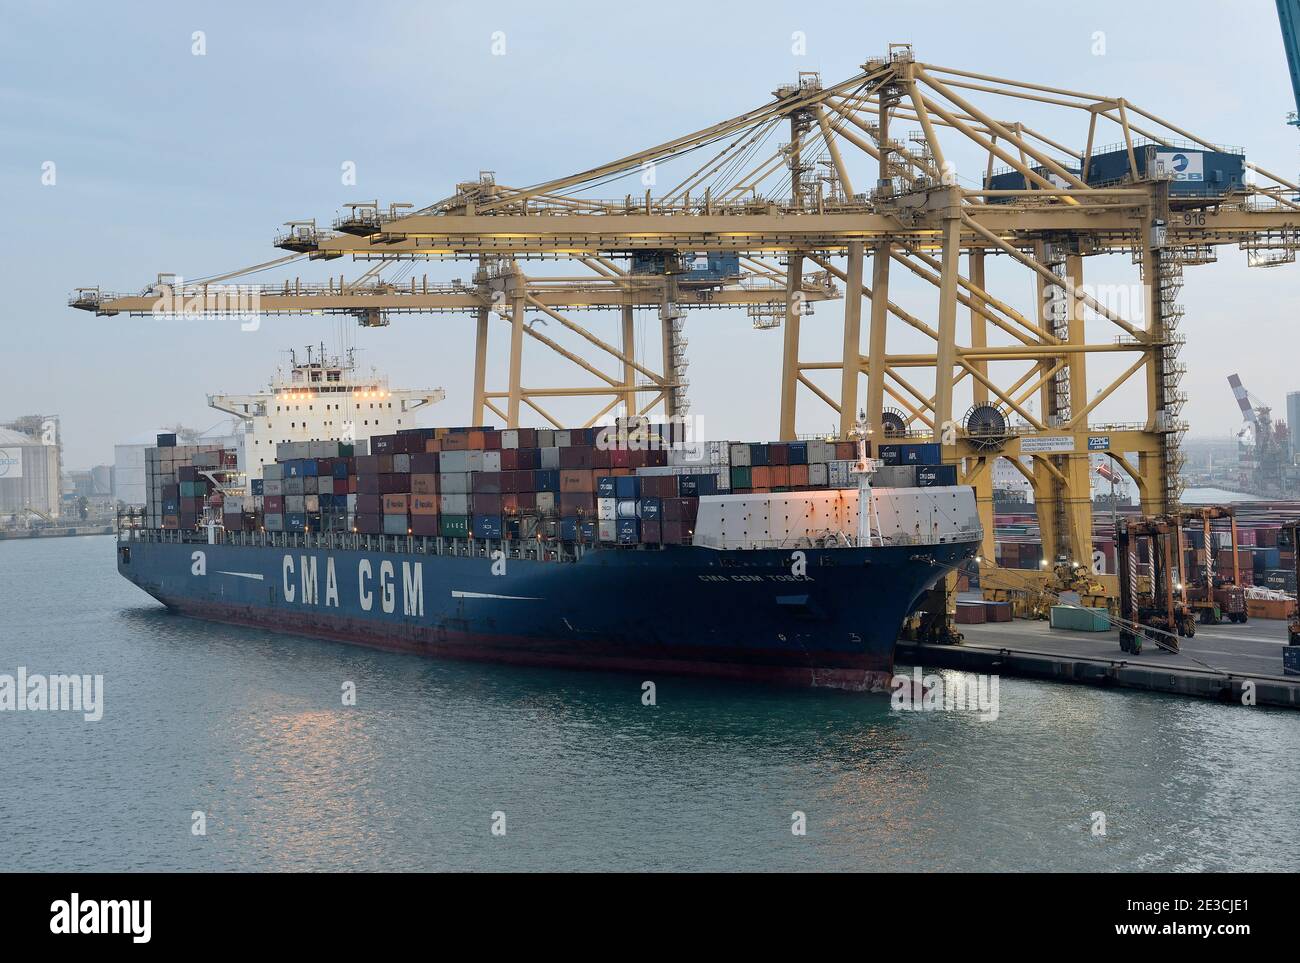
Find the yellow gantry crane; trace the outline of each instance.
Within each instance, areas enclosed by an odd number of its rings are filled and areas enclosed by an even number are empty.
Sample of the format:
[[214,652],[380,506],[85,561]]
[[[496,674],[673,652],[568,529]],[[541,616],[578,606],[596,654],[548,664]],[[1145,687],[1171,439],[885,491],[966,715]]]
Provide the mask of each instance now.
[[[895,44],[845,81],[825,86],[817,74],[803,73],[754,110],[597,167],[530,187],[507,187],[485,172],[433,205],[353,203],[325,230],[312,221],[290,221],[274,241],[286,257],[185,285],[164,277],[136,296],[79,288],[70,303],[101,314],[148,314],[162,298],[200,314],[220,310],[225,281],[291,261],[351,258],[368,266],[358,279],[260,286],[254,291],[261,312],[348,314],[374,326],[403,311],[466,314],[477,322],[472,423],[492,417],[516,427],[525,406],[559,427],[544,405],[549,397],[592,397],[598,406],[588,424],[615,410],[682,415],[688,408],[684,316],[699,309],[745,306],[756,327],[782,330],[779,437],[794,438],[798,406],[807,399],[833,412],[846,439],[863,410],[875,440],[934,440],[978,495],[985,528],[984,565],[994,561],[993,464],[1002,457],[1028,478],[1037,502],[1045,558],[1091,559],[1091,454],[1101,451],[1134,480],[1145,514],[1163,514],[1177,507],[1184,432],[1179,291],[1184,267],[1211,262],[1225,244],[1243,248],[1252,266],[1291,263],[1300,235],[1300,187],[1126,100],[920,63],[908,44]],[[1140,302],[1128,314],[1094,295],[1083,280],[1086,258],[1119,254],[1129,258]],[[582,386],[529,387],[523,375],[523,347],[530,338],[584,371]],[[815,322],[838,327],[840,356],[814,361],[801,352],[802,329],[816,303],[843,297],[842,317]],[[1099,424],[1089,416],[1117,389],[1141,383],[1145,409],[1120,423]],[[661,338],[657,368],[635,353],[634,318],[638,309],[657,312]],[[1035,309],[1021,312],[988,276],[993,264],[1014,270],[1035,293]],[[470,282],[432,283],[411,273],[418,261],[473,261]],[[617,344],[570,317],[577,311],[618,312]],[[890,292],[918,278],[934,298],[927,313],[907,309]],[[1121,356],[1123,373],[1094,388],[1086,364],[1098,353]],[[489,328],[495,316],[509,332],[503,365],[490,364]],[[566,261],[575,272],[555,277],[525,274],[532,261]],[[1006,115],[1021,107],[1049,117],[1052,136]],[[538,328],[541,317],[582,344],[574,351]],[[924,351],[890,351],[891,335],[923,338]],[[1109,338],[1088,338],[1088,320],[1110,329]],[[969,392],[970,407],[957,411],[955,392]],[[1072,147],[1056,131],[1069,128],[1080,135]],[[487,377],[500,371],[505,383],[493,389]]]

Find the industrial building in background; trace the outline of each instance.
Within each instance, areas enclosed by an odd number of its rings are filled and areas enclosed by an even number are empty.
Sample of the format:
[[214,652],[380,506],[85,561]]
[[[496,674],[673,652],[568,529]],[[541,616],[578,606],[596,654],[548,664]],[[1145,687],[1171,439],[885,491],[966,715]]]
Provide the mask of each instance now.
[[297,442],[354,440],[416,427],[414,413],[445,398],[443,389],[392,389],[386,377],[372,368],[368,373],[359,371],[353,348],[330,355],[323,344],[306,347],[303,360],[291,349],[288,368],[279,368],[266,391],[249,394],[209,394],[208,406],[234,416],[238,424],[236,447],[239,470],[255,475],[266,465],[275,462],[276,445]]
[[61,441],[58,416],[30,415],[0,426],[0,519],[8,523],[26,524],[33,517],[45,520],[56,518],[60,513],[61,483]]

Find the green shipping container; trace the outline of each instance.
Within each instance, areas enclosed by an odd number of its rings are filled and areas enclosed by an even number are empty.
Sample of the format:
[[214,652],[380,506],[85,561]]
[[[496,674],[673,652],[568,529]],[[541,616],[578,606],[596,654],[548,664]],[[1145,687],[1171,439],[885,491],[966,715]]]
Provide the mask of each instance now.
[[440,516],[440,536],[445,537],[468,537],[470,529],[470,515],[449,515],[445,514]]
[[750,467],[746,466],[743,467],[738,466],[730,468],[731,489],[748,489],[752,488],[752,471]]
[[1090,632],[1106,632],[1111,628],[1108,612],[1102,608],[1093,608],[1064,605],[1052,606],[1050,613],[1050,628]]

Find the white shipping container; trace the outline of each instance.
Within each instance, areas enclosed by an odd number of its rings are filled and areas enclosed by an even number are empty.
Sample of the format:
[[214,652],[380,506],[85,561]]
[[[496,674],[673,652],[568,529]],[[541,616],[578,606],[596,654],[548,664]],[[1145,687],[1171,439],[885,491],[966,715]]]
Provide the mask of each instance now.
[[519,449],[519,435],[518,430],[508,429],[501,432],[501,445],[502,449]]
[[751,451],[750,446],[746,443],[734,443],[730,445],[730,464],[735,467],[748,467],[752,465]]
[[826,486],[828,483],[828,466],[823,463],[813,463],[808,465],[809,479],[809,484],[815,486]]
[[482,454],[482,470],[486,472],[501,472],[501,455],[500,451],[484,451]]
[[552,492],[538,492],[536,495],[536,503],[538,511],[548,513],[553,513],[556,509],[556,493]]
[[572,446],[571,431],[564,431],[558,430],[554,432],[554,447],[561,448]]
[[[449,473],[461,473],[484,470],[484,458],[485,452],[480,450],[441,452],[439,458],[439,467],[442,472]],[[499,471],[499,452],[496,452],[498,469]]]
[[597,498],[597,512],[598,520],[605,521],[611,521],[617,518],[617,500],[612,498]]
[[549,447],[544,447],[540,449],[540,466],[542,470],[559,470],[559,448],[554,446]]
[[599,520],[597,524],[598,530],[598,540],[602,542],[615,542],[617,535],[617,522],[612,520]]
[[449,493],[444,491],[439,497],[439,505],[441,514],[460,515],[469,515],[469,495],[465,493]]
[[438,491],[456,494],[463,494],[470,492],[470,474],[466,472],[448,473],[444,472],[439,475]]
[[538,429],[537,434],[537,448],[548,448],[555,447],[555,431],[552,429]]

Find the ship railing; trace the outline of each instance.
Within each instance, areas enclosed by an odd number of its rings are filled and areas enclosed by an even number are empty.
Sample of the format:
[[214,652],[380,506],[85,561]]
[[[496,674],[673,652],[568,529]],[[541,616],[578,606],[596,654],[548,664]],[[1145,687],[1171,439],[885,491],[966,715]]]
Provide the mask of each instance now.
[[296,532],[236,531],[214,528],[211,538],[206,529],[189,530],[122,527],[119,531],[121,540],[165,544],[214,544],[247,547],[408,554],[472,558],[568,562],[580,561],[590,545],[543,538],[505,539],[378,535],[347,532]]

